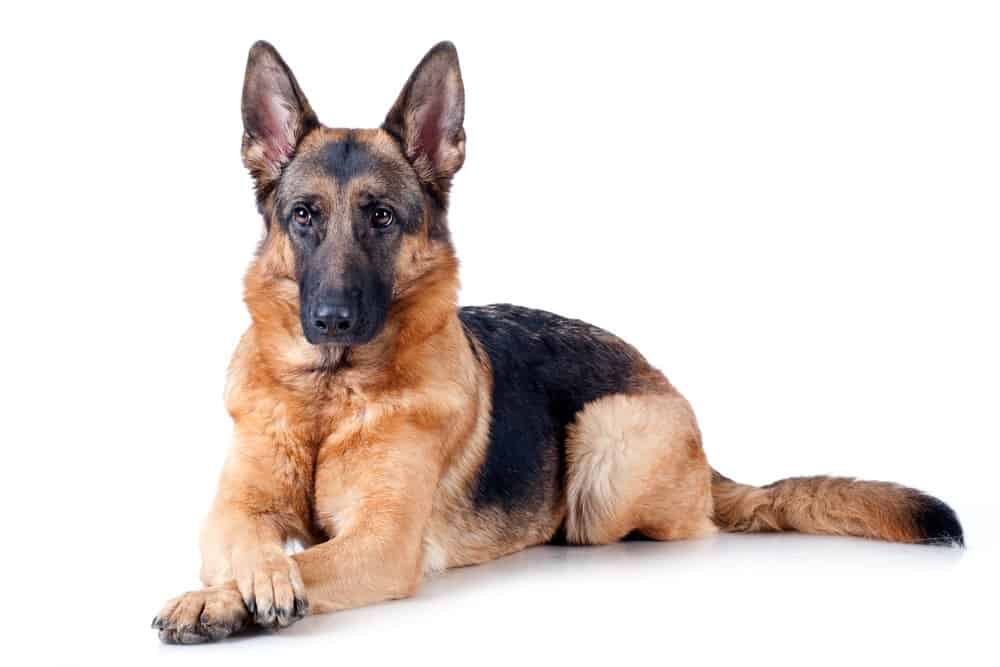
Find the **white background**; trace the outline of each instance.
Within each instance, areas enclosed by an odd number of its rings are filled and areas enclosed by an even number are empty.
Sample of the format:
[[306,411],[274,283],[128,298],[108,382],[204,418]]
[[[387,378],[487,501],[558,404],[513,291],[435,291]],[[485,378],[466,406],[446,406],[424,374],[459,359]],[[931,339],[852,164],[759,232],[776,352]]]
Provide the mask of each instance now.
[[[599,9],[528,4],[325,2],[306,7],[276,0],[219,8],[207,2],[188,7],[7,5],[2,22],[2,354],[4,574],[0,652],[9,664],[380,664],[391,659],[443,664],[607,663],[635,657],[647,664],[984,664],[996,658],[1000,361],[998,226],[1000,222],[1000,24],[995,4],[955,2],[705,2],[642,8],[618,1]],[[255,39],[269,38],[288,60],[325,124],[375,127],[424,51],[443,38],[458,44],[466,84],[468,158],[455,183],[451,225],[463,265],[463,304],[509,301],[588,319],[634,342],[690,398],[699,414],[711,463],[731,477],[756,484],[795,474],[834,473],[905,482],[949,500],[966,523],[967,552],[802,536],[731,536],[685,544],[636,543],[589,549],[538,548],[487,566],[452,572],[426,585],[415,599],[304,621],[281,634],[197,647],[161,646],[147,624],[165,599],[197,585],[197,534],[228,444],[229,424],[221,400],[224,369],[247,320],[240,282],[262,228],[239,156],[239,100],[246,50]]]

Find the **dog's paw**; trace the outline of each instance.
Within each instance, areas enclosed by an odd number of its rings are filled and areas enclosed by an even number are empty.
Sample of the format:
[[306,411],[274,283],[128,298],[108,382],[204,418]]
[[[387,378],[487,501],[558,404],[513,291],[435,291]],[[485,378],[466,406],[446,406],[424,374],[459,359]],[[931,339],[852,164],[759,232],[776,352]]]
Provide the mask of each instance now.
[[280,549],[274,549],[250,551],[234,554],[232,566],[238,588],[245,604],[255,623],[263,628],[285,628],[308,614],[308,604],[304,586],[297,564]]
[[192,644],[220,640],[243,629],[249,619],[247,609],[238,591],[232,587],[217,586],[190,592],[168,601],[162,610],[153,620],[152,627],[159,630],[159,637],[165,644]]

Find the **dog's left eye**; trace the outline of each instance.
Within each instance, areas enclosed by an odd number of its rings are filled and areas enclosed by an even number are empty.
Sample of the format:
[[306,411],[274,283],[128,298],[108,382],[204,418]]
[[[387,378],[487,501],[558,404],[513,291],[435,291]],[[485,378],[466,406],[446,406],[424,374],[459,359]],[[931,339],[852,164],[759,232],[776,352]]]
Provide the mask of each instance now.
[[377,228],[385,228],[389,226],[393,223],[394,217],[392,212],[390,209],[383,207],[376,207],[371,214],[371,224]]
[[311,212],[304,206],[298,205],[293,210],[292,215],[295,222],[303,226],[309,226],[311,223]]

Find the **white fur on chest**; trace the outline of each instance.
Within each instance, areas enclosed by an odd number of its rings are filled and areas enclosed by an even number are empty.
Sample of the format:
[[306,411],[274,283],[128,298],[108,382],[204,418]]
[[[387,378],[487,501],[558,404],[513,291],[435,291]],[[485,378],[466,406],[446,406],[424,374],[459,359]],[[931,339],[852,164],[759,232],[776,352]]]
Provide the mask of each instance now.
[[448,565],[448,554],[441,542],[436,539],[431,535],[425,535],[423,542],[423,556],[422,567],[424,575],[429,575],[444,571]]

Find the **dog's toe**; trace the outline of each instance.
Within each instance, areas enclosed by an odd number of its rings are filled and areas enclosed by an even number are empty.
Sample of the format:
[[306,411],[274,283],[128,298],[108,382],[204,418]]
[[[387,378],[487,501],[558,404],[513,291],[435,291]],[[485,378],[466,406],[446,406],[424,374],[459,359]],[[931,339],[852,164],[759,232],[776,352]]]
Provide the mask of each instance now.
[[248,613],[237,591],[224,587],[214,587],[191,592],[170,601],[153,621],[153,628],[159,630],[159,637],[162,642],[169,644],[193,644],[220,640],[243,629],[248,618]]

